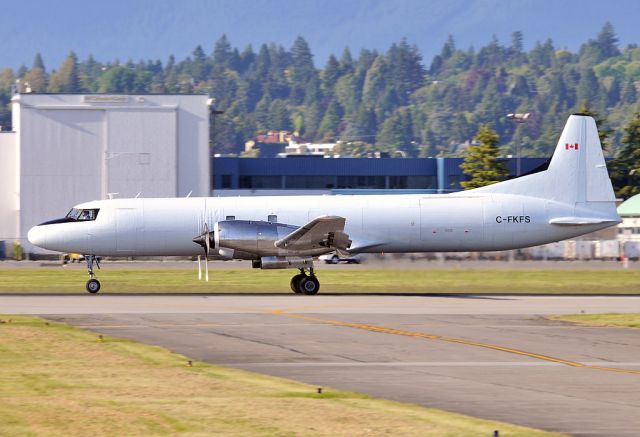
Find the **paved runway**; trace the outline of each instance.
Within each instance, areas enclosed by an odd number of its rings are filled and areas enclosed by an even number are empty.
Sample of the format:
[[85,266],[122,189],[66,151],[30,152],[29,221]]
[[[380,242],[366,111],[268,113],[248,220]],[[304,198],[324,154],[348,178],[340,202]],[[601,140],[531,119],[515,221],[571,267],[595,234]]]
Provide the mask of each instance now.
[[0,313],[40,314],[99,332],[160,345],[199,360],[295,379],[322,386],[351,390],[391,399],[577,435],[638,435],[640,424],[640,330],[579,327],[543,319],[542,315],[571,313],[640,312],[640,297],[444,296],[266,296],[262,295],[212,296],[148,296],[80,295],[76,296],[0,296]]

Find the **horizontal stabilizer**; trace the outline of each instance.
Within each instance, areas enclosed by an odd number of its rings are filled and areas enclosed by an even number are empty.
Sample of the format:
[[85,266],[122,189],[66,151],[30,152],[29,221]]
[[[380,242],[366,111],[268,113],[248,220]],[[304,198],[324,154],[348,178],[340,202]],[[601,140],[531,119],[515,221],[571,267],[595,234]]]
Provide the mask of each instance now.
[[601,218],[579,217],[561,217],[549,220],[549,224],[560,225],[584,225],[603,224],[608,223],[615,224],[621,221],[616,219]]

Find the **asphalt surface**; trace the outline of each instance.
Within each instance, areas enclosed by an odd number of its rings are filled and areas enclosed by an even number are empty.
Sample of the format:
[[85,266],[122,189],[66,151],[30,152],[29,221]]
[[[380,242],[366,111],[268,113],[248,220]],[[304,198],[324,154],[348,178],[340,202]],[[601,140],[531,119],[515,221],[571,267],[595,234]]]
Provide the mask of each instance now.
[[262,296],[258,295],[216,296],[142,296],[80,295],[76,296],[0,296],[0,313],[38,314],[103,333],[167,347],[195,359],[290,378],[318,385],[362,392],[385,398],[576,435],[637,436],[640,431],[640,330],[628,329],[579,327],[542,318],[546,314],[625,312],[640,312],[640,297],[440,296]]

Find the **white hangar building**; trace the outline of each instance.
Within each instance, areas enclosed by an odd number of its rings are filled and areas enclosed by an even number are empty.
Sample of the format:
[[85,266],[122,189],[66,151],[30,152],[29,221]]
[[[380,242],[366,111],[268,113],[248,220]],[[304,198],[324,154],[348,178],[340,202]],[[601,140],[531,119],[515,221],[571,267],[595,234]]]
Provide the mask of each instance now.
[[209,145],[209,116],[208,95],[126,95],[82,94],[28,94],[16,94],[12,100],[12,116],[13,132],[0,132],[0,241],[4,241],[8,253],[13,242],[19,240],[27,252],[39,252],[27,242],[26,235],[30,227],[47,220],[64,216],[73,205],[85,201],[114,197],[160,197],[207,196],[210,192]]

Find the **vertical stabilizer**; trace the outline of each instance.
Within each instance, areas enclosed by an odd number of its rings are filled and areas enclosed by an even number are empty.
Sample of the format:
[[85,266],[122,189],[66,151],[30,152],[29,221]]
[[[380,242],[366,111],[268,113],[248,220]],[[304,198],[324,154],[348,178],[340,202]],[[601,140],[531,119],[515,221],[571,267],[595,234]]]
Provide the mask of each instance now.
[[537,197],[574,205],[595,202],[615,202],[615,197],[606,166],[595,121],[592,117],[579,114],[575,114],[570,116],[561,135],[547,170],[473,190],[475,192],[515,194]]

